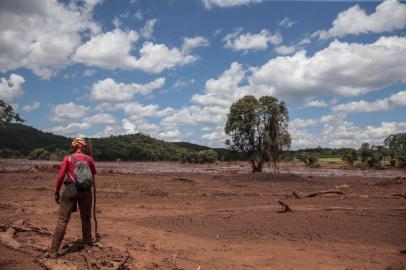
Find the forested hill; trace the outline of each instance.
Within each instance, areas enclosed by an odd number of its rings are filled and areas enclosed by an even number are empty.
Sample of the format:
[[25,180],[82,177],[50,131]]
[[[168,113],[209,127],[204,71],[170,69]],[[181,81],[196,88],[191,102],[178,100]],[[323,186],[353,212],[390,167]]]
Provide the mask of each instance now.
[[27,155],[33,150],[37,148],[45,148],[49,151],[53,151],[58,148],[63,149],[69,149],[70,139],[63,136],[55,135],[51,133],[47,133],[26,125],[13,123],[8,124],[4,124],[4,126],[0,126],[0,149],[8,149],[18,151],[23,155]]
[[[209,147],[185,142],[173,143],[162,141],[143,134],[137,134],[113,136],[105,138],[93,138],[94,157],[98,160],[146,160],[150,161],[159,160],[182,160],[194,162],[198,162],[197,160],[213,159],[213,150],[217,155],[216,159],[232,159],[241,158],[240,154],[227,151],[221,148],[217,149],[213,149]],[[69,151],[71,139],[66,137],[44,132],[26,125],[13,123],[0,126],[0,148],[4,156],[31,156],[31,158],[52,159],[59,159]],[[43,151],[46,151],[44,155]]]

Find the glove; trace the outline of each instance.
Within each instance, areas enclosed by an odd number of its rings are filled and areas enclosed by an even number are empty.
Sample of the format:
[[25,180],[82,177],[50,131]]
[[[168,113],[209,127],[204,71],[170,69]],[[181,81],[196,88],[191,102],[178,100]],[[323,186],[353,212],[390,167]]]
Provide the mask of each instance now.
[[55,197],[55,202],[58,204],[60,204],[60,196],[59,192],[55,192],[54,197],[55,195],[54,199]]

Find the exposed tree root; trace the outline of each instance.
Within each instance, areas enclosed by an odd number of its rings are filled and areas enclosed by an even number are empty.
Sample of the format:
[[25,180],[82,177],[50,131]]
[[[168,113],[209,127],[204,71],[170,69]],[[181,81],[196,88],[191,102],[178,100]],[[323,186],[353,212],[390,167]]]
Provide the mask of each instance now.
[[278,213],[282,213],[291,212],[292,210],[287,204],[280,200],[278,200],[278,202],[282,207],[282,209],[277,211]]

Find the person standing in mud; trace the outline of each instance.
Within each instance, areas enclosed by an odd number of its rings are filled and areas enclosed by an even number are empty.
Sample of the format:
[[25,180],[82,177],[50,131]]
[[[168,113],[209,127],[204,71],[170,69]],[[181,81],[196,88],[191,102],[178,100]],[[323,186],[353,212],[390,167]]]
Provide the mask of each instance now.
[[[79,205],[80,215],[82,223],[82,235],[83,247],[86,249],[92,243],[91,226],[91,213],[92,199],[91,186],[83,189],[83,186],[78,185],[77,175],[74,174],[77,172],[77,163],[85,164],[84,165],[91,175],[90,176],[93,182],[96,171],[93,159],[83,152],[86,147],[86,143],[84,139],[79,137],[72,140],[72,147],[73,153],[64,158],[56,180],[55,199],[55,203],[60,204],[57,225],[54,234],[50,249],[46,255],[49,258],[57,258],[58,251],[62,241],[72,212],[77,211],[77,204]],[[61,197],[60,194],[60,189],[64,182],[64,190]]]

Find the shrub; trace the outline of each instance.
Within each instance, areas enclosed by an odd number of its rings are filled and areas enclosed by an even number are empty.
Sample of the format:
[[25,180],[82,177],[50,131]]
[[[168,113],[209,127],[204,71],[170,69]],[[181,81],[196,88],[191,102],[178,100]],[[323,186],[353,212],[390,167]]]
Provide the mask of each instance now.
[[354,150],[350,151],[350,152],[343,155],[342,158],[343,161],[351,165],[355,164],[354,163],[358,158],[358,152],[355,150]]
[[319,160],[319,156],[316,154],[310,153],[312,154],[306,153],[304,153],[299,156],[299,160],[300,160],[305,163],[306,166],[312,168],[318,168],[320,167]]
[[21,152],[16,150],[6,149],[1,149],[0,152],[0,157],[3,158],[17,158],[21,156]]
[[48,151],[42,148],[37,148],[30,152],[28,158],[34,160],[40,159],[41,160],[49,160],[50,158],[51,153]]

